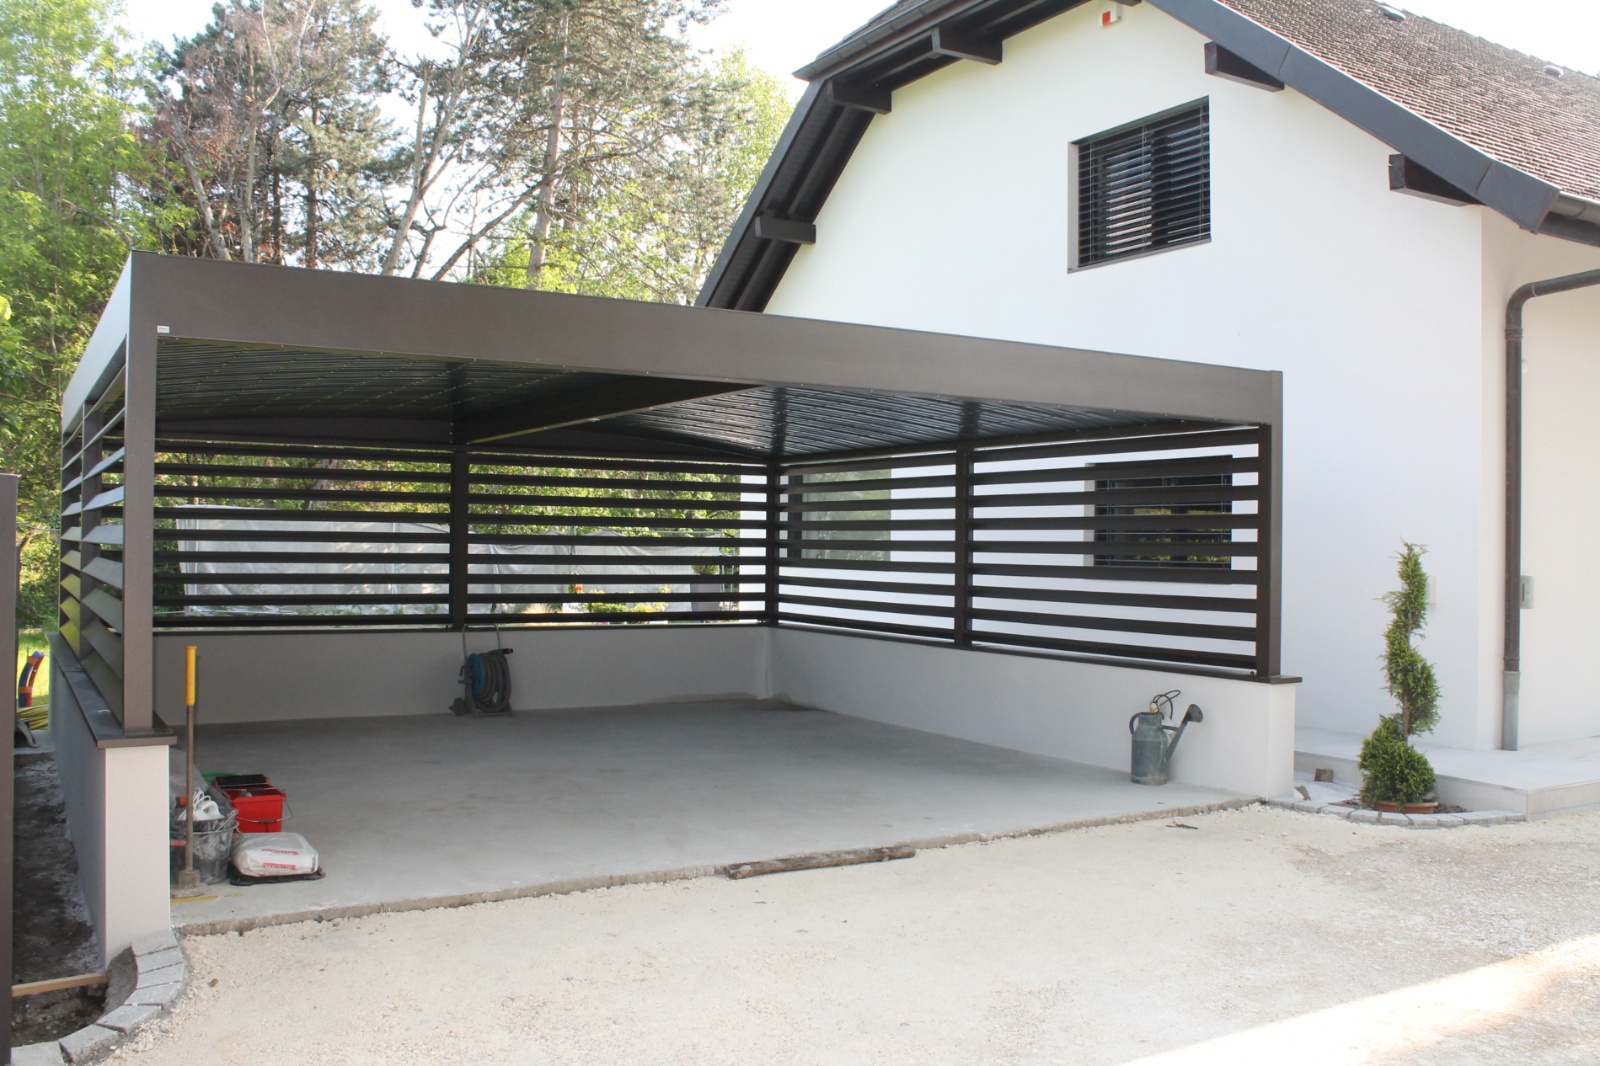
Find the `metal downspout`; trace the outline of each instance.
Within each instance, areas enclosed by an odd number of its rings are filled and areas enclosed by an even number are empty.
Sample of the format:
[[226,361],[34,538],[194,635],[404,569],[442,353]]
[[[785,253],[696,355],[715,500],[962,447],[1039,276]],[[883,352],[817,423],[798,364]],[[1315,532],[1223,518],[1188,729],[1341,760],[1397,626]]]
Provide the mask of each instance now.
[[1518,750],[1520,707],[1520,615],[1522,600],[1522,466],[1523,432],[1522,373],[1523,346],[1523,309],[1530,299],[1600,284],[1600,269],[1529,283],[1518,288],[1508,300],[1506,311],[1505,404],[1505,559],[1504,576],[1502,750]]

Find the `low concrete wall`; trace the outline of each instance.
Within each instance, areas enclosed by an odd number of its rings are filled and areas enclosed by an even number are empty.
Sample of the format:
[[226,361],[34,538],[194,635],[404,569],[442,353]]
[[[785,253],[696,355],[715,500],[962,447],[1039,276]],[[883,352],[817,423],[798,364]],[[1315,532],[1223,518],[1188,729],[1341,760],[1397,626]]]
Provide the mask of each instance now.
[[77,858],[79,879],[100,943],[102,966],[141,937],[169,930],[169,855],[167,817],[168,748],[153,746],[100,749],[91,735],[65,679],[53,665],[51,729],[63,792],[69,831]]
[[772,631],[772,695],[803,705],[998,746],[1113,768],[1127,768],[1130,760],[1128,716],[1145,709],[1152,694],[1180,687],[1179,714],[1191,701],[1203,707],[1205,721],[1188,729],[1172,762],[1174,779],[1270,798],[1291,791],[1293,778],[1295,685],[1174,674],[1148,669],[1108,666],[976,650],[783,629]]
[[[162,634],[155,639],[157,712],[170,722],[180,721],[183,708],[183,645],[198,646],[198,714],[204,724],[443,713],[462,692],[456,677],[462,658],[462,635],[446,631],[289,633],[257,632]],[[765,696],[766,629],[742,626],[607,626],[581,629],[504,631],[500,639],[511,654],[513,708],[530,710],[629,705],[694,699],[747,698]],[[469,651],[495,648],[494,633],[474,631],[466,636]]]

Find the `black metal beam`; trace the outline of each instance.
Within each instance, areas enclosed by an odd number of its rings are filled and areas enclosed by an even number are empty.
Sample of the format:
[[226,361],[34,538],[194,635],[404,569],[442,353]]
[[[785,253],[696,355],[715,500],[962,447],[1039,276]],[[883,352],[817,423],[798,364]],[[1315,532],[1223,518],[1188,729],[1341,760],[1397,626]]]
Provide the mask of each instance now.
[[1204,69],[1207,74],[1253,87],[1275,92],[1283,90],[1285,86],[1284,82],[1215,42],[1206,42],[1204,48]]
[[782,218],[771,213],[757,216],[754,231],[756,238],[794,244],[811,245],[817,242],[817,230],[814,223]]
[[932,51],[937,54],[962,59],[967,59],[990,65],[1000,64],[1003,58],[1003,42],[999,39],[983,37],[953,26],[939,26],[934,29],[932,37]]
[[470,479],[471,457],[467,449],[459,448],[453,453],[451,466],[449,528],[449,621],[452,629],[464,629],[467,623],[469,591],[470,503]]
[[547,404],[527,405],[458,423],[455,434],[459,443],[484,444],[602,420],[606,418],[635,413],[709,397],[747,391],[748,386],[670,378],[640,377],[624,379]]
[[828,83],[827,98],[832,104],[844,108],[865,111],[875,114],[890,114],[892,109],[892,91],[878,85],[835,80]]
[[1402,154],[1389,155],[1389,181],[1391,190],[1454,206],[1474,205],[1480,203],[1475,197]]

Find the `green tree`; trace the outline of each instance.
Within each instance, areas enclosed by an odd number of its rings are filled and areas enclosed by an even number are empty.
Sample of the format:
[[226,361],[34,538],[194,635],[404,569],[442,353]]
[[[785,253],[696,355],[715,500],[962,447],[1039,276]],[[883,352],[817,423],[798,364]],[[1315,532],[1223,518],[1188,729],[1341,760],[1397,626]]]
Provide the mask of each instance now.
[[777,79],[752,67],[741,52],[723,57],[699,76],[696,108],[672,117],[644,111],[632,120],[674,130],[654,151],[611,160],[570,175],[548,211],[556,223],[541,236],[538,212],[522,216],[523,234],[508,243],[502,260],[482,273],[483,280],[518,285],[530,276],[530,261],[542,248],[545,261],[531,272],[541,289],[660,302],[692,303],[782,130],[792,105]]
[[193,206],[197,230],[186,251],[218,258],[318,267],[324,264],[375,270],[389,220],[383,187],[394,180],[393,130],[380,113],[378,101],[389,85],[390,60],[386,41],[376,30],[377,12],[360,0],[232,0],[215,8],[213,23],[164,58],[151,135],[163,147],[182,180],[173,187],[177,197]]
[[28,625],[54,624],[60,395],[130,250],[152,245],[154,230],[173,221],[171,214],[155,218],[133,191],[152,180],[153,164],[133,130],[146,69],[143,58],[127,50],[114,27],[115,8],[111,0],[0,0],[0,249],[0,294],[6,297],[11,314],[0,327],[0,387],[0,467],[22,474],[21,529],[25,569],[23,611]]
[[[382,271],[440,278],[480,272],[482,262],[503,263],[508,232],[519,229],[524,242],[542,250],[556,218],[559,199],[573,182],[618,161],[656,154],[708,105],[696,55],[682,36],[687,24],[712,18],[722,0],[428,0],[429,24],[444,54],[410,62],[403,95],[417,111],[406,154],[409,176]],[[547,258],[539,250],[524,260],[524,282],[535,288]]]

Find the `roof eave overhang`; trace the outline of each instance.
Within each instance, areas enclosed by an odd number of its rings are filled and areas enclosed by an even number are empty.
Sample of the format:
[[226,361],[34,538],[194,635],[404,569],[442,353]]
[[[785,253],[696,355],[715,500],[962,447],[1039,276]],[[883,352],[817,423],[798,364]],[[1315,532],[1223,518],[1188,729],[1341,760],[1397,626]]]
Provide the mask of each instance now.
[[[872,115],[867,112],[850,135],[807,136],[830,123],[837,125],[840,108],[831,86],[860,86],[864,79],[883,94],[938,68],[931,63],[894,69],[895,61],[946,26],[975,26],[989,13],[1009,7],[1026,8],[995,23],[999,37],[1014,34],[1079,5],[1085,0],[1048,0],[1020,6],[1007,0],[930,0],[826,52],[795,73],[811,82],[698,298],[699,305],[762,311],[794,255],[795,246],[759,236],[756,222],[763,214],[812,225]],[[1149,0],[1153,6],[1348,121],[1528,231],[1600,246],[1600,205],[1568,194],[1553,184],[1496,159],[1217,0]],[[797,187],[809,190],[808,197],[796,198]],[[888,68],[888,78],[873,77]]]

